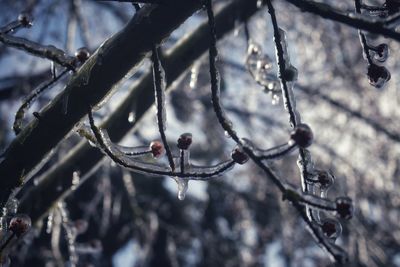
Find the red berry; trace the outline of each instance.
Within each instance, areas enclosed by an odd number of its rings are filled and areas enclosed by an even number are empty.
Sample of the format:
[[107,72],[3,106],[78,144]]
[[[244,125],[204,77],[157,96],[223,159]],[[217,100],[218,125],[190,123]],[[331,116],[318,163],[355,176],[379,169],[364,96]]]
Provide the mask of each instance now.
[[153,155],[153,157],[158,158],[162,156],[164,152],[164,147],[162,143],[158,141],[154,141],[150,143],[150,149]]
[[310,127],[306,124],[300,124],[298,125],[297,125],[293,132],[291,134],[291,138],[300,148],[304,148],[308,147],[312,144],[313,140],[313,133]]
[[352,201],[350,198],[346,197],[338,197],[340,198],[336,198],[336,210],[337,214],[340,218],[348,220],[352,218],[353,214],[353,208]]
[[192,143],[192,134],[190,133],[185,133],[181,135],[177,141],[177,147],[180,149],[187,150],[190,146]]
[[241,165],[246,163],[248,160],[249,159],[247,155],[239,148],[235,148],[231,153],[231,157],[236,163],[241,164]]
[[30,229],[31,225],[31,220],[29,216],[22,214],[18,214],[13,217],[10,222],[9,227],[8,229],[12,232],[18,237],[24,234]]
[[82,63],[83,63],[90,57],[90,53],[88,49],[85,47],[81,47],[83,48],[79,48],[75,53],[75,56],[78,60],[79,61]]
[[31,16],[27,13],[21,13],[20,15],[19,13],[18,19],[19,23],[24,27],[30,28],[33,24],[33,20]]

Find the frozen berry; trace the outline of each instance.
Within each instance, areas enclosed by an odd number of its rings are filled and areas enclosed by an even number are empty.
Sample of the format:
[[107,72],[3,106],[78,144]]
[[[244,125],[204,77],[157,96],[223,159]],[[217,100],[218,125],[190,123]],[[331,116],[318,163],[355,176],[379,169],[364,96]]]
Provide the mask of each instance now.
[[353,208],[352,201],[350,198],[346,197],[338,197],[340,198],[336,198],[336,210],[337,214],[340,218],[348,220],[352,218],[353,214]]
[[340,223],[335,220],[331,219],[326,219],[322,222],[321,227],[322,231],[326,237],[330,238],[331,239],[335,239],[339,237],[342,231]]
[[298,76],[298,71],[294,66],[290,66],[284,70],[283,76],[284,80],[288,81],[289,82],[296,81]]
[[90,57],[90,53],[88,49],[85,47],[81,47],[83,48],[80,48],[75,52],[75,56],[79,62],[83,63]]
[[177,146],[179,149],[186,150],[189,148],[192,143],[192,134],[190,133],[185,133],[181,135],[177,141]]
[[319,184],[321,188],[325,188],[325,189],[331,186],[334,182],[334,177],[330,172],[323,170],[316,170],[316,176]]
[[245,164],[248,160],[249,159],[247,155],[240,149],[239,148],[235,148],[232,152],[231,154],[231,158],[237,163],[243,165],[241,164]]
[[291,138],[300,148],[304,148],[308,147],[312,144],[313,140],[313,133],[311,129],[308,125],[304,124],[301,124],[297,125],[293,132],[291,134]]
[[385,82],[389,81],[391,77],[390,73],[385,67],[374,64],[372,64],[368,66],[367,73],[369,80],[370,84],[378,88],[381,88],[385,83]]
[[158,141],[154,141],[150,143],[150,149],[152,153],[153,157],[158,158],[162,156],[164,152],[164,147],[162,143]]
[[21,13],[20,15],[19,13],[18,19],[19,23],[24,27],[30,28],[33,24],[33,20],[31,16],[27,13]]
[[22,214],[17,214],[19,215],[15,215],[11,220],[9,226],[9,230],[15,234],[18,237],[24,234],[30,229],[31,225],[31,220],[29,216]]

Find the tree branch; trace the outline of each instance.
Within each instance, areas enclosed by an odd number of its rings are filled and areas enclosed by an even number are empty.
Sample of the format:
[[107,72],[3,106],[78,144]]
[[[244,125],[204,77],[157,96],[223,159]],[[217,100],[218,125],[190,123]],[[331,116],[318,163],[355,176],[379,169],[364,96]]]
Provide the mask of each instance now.
[[397,32],[387,27],[384,20],[367,20],[359,16],[354,15],[346,13],[331,6],[323,3],[318,3],[313,1],[305,0],[286,0],[286,1],[304,11],[312,13],[321,17],[327,19],[339,22],[358,29],[367,31],[373,33],[379,34],[395,40],[400,42],[400,33]]
[[[91,171],[101,160],[104,156],[98,149],[90,146],[86,141],[82,141],[66,155],[64,159],[38,178],[39,182],[37,186],[31,188],[24,193],[20,205],[20,212],[28,213],[31,217],[33,222],[38,220],[45,215],[54,202],[61,200],[71,193],[71,181],[73,172],[79,170],[83,176]],[[154,102],[153,80],[150,70],[139,82],[138,84],[131,89],[130,93],[117,109],[110,115],[102,126],[102,128],[106,128],[111,138],[117,141],[122,139],[131,129],[136,127],[144,115]],[[186,36],[169,52],[168,52],[163,60],[163,64],[168,78],[167,87],[175,80],[188,68],[192,65],[194,61],[207,51],[210,37],[207,23],[203,23],[192,33]],[[237,18],[236,15],[240,9],[240,19],[244,21],[253,15],[257,10],[256,0],[239,0],[224,6],[216,15],[217,31],[217,38],[221,38],[235,27]],[[129,123],[127,118],[130,111],[133,111],[136,119],[133,123]],[[83,178],[80,183],[84,182]]]
[[[88,105],[95,105],[103,100],[110,92],[115,84],[121,80],[132,69],[138,65],[151,49],[154,43],[159,43],[200,7],[200,2],[195,0],[176,0],[176,5],[163,5],[147,6],[141,9],[121,31],[108,39],[80,69],[78,73],[73,76],[63,92],[41,111],[40,115],[41,119],[32,121],[14,140],[6,151],[4,160],[0,162],[0,187],[3,189],[0,194],[0,203],[4,204],[13,189],[23,184],[26,176],[64,137],[86,113]],[[63,101],[67,96],[70,107],[67,114],[62,111],[65,110]]]

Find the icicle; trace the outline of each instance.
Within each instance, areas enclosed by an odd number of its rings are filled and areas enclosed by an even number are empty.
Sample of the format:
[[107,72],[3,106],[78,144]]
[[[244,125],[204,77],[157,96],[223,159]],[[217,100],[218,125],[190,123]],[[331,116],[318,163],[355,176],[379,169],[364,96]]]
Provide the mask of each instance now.
[[276,93],[271,93],[271,101],[272,105],[278,105],[280,101],[280,95]]
[[52,209],[49,213],[47,220],[46,229],[46,233],[49,234],[52,232],[54,219],[54,212]]
[[262,54],[262,50],[260,45],[256,43],[252,40],[249,40],[248,49],[247,48],[246,66],[250,73],[255,77],[255,75],[254,75],[257,71],[257,64],[259,59]]
[[67,92],[66,92],[63,97],[62,102],[62,107],[63,113],[65,116],[68,112],[69,97],[69,93]]
[[69,218],[68,213],[65,206],[65,203],[59,202],[58,204],[58,208],[60,212],[62,220],[62,225],[66,233],[65,237],[67,241],[68,250],[69,254],[69,262],[71,267],[75,266],[78,262],[78,256],[76,252],[75,244],[76,236],[76,232],[72,226],[71,228],[71,224]]
[[177,182],[178,186],[178,199],[182,201],[183,200],[185,199],[186,193],[188,189],[188,182],[190,181],[182,179],[178,177],[176,177],[175,180]]
[[[158,64],[159,69],[159,73],[158,74],[160,77],[160,86],[161,86],[160,90],[155,90],[155,103],[156,107],[161,106],[160,111],[157,107],[157,114],[161,111],[161,116],[163,128],[164,132],[166,129],[166,115],[165,98],[166,84],[165,71],[162,65],[163,64]],[[155,84],[154,85],[154,87],[156,88],[159,86]],[[154,79],[154,83],[156,83],[156,79]],[[157,74],[153,73],[154,77]],[[152,64],[156,64],[158,63],[154,63]],[[154,69],[153,67],[153,71],[155,71]]]
[[201,61],[200,63],[196,63],[192,66],[191,70],[189,86],[191,89],[195,89],[196,86],[198,81],[199,72],[201,64]]
[[263,0],[257,0],[257,3],[256,4],[258,9],[260,9],[263,5]]
[[75,190],[78,186],[80,182],[80,172],[78,171],[74,171],[72,177],[72,183],[71,190]]
[[128,116],[128,121],[129,123],[133,123],[135,120],[135,116],[133,112],[130,112]]
[[16,214],[18,209],[19,202],[17,198],[12,197],[10,198],[9,198],[4,208],[3,209],[3,216],[12,216]]

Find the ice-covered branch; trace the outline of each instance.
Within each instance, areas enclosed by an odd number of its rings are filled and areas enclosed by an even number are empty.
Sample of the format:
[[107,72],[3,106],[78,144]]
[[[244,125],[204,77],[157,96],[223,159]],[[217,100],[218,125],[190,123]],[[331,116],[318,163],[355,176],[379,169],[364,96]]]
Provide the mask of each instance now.
[[[98,49],[70,80],[63,91],[48,105],[40,112],[41,120],[33,120],[13,141],[5,152],[5,157],[0,163],[0,177],[8,177],[0,180],[0,187],[4,189],[0,194],[0,204],[4,204],[12,189],[22,185],[24,179],[43,158],[48,153],[52,150],[87,112],[87,105],[95,105],[103,100],[117,82],[124,78],[127,73],[140,63],[145,56],[150,52],[154,43],[159,43],[201,6],[200,2],[193,0],[176,0],[176,5],[149,5],[142,8],[121,31],[112,36]],[[65,99],[68,95],[68,106],[74,106],[65,113]],[[5,38],[2,34],[0,38]]]
[[31,17],[28,13],[21,13],[18,17],[18,19],[9,23],[6,25],[2,27],[0,27],[0,35],[2,34],[6,34],[13,33],[18,29],[22,27],[28,28],[32,26],[33,19]]
[[121,152],[111,141],[106,131],[100,129],[95,125],[91,108],[88,108],[88,114],[90,126],[92,130],[97,143],[98,143],[103,152],[117,164],[121,166],[132,170],[138,172],[151,175],[178,177],[179,178],[189,180],[209,180],[219,176],[230,169],[234,166],[234,160],[228,160],[220,163],[214,166],[195,167],[188,169],[191,171],[183,172],[170,171],[165,165],[135,159],[130,157],[126,157],[124,152]]
[[[371,85],[377,88],[381,88],[391,79],[391,75],[389,71],[383,66],[378,65],[375,61],[377,61],[381,63],[386,61],[388,54],[388,44],[381,44],[376,47],[368,44],[367,39],[364,33],[360,30],[357,31],[359,35],[364,57],[367,61],[368,64],[367,73],[368,78]],[[361,0],[355,0],[355,10],[357,14],[361,14],[362,2]],[[374,57],[371,56],[374,55]]]
[[164,146],[169,163],[170,167],[173,173],[175,170],[175,165],[170,147],[169,146],[165,132],[166,128],[166,120],[165,97],[166,83],[165,78],[165,72],[161,64],[160,59],[158,53],[158,49],[155,45],[152,50],[153,75],[154,83],[155,99],[155,103],[157,110],[157,122],[160,135],[162,142]]
[[373,20],[368,20],[360,16],[358,16],[352,13],[348,13],[344,12],[324,3],[317,2],[308,0],[285,0],[289,3],[293,5],[304,11],[310,12],[323,18],[339,22],[358,29],[382,35],[400,42],[400,33],[397,32],[389,27],[387,27],[384,20],[377,19]]
[[[216,65],[217,54],[216,41],[216,30],[211,0],[206,0],[205,4],[207,12],[211,38],[210,41],[209,55],[212,101],[214,110],[217,118],[221,126],[239,146],[244,151],[236,150],[236,154],[240,155],[239,159],[245,159],[244,152],[255,164],[259,166],[279,189],[284,196],[288,191],[287,186],[271,171],[269,167],[264,164],[251,148],[251,146],[246,146],[242,139],[239,138],[233,129],[231,123],[225,114],[220,102],[219,75]],[[290,65],[283,32],[278,27],[273,7],[270,1],[266,1],[273,21],[274,30],[274,34],[277,53],[279,70],[281,82],[286,99],[285,106],[290,114],[290,122],[295,129],[291,136],[292,140],[300,147],[300,157],[305,165],[311,160],[302,155],[303,150],[312,143],[313,136],[310,129],[307,125],[301,124],[296,112],[292,89],[285,86],[287,81],[294,81],[296,75],[294,67]],[[312,233],[324,249],[328,251],[337,262],[345,262],[346,255],[342,250],[325,237],[319,225],[314,225],[315,220],[311,218],[312,212],[307,206],[312,204],[314,207],[323,208],[326,210],[335,210],[334,206],[331,202],[312,197],[311,195],[304,197],[292,197],[290,200],[295,208],[301,213],[304,220],[310,227]],[[308,192],[308,186],[305,181],[309,174],[307,168],[303,168],[302,178],[303,191]],[[306,204],[306,213],[304,210],[302,204]]]
[[[89,145],[86,141],[83,141],[70,151],[64,160],[52,166],[50,170],[38,177],[38,185],[24,193],[20,206],[21,211],[29,212],[34,222],[47,213],[49,208],[56,202],[63,199],[71,193],[71,181],[72,173],[78,169],[81,173],[81,177],[88,177],[87,174],[101,162],[103,155],[99,150]],[[142,77],[138,83],[131,88],[128,96],[114,112],[107,119],[101,128],[106,128],[114,140],[119,140],[134,127],[138,125],[142,117],[152,105],[154,100],[153,81],[151,72],[149,72]],[[187,35],[181,40],[176,45],[163,59],[163,64],[168,78],[167,83],[168,87],[176,79],[200,57],[203,53],[207,51],[209,43],[209,31],[207,23],[203,23],[192,33]],[[239,0],[235,2],[224,3],[221,8],[217,13],[215,18],[217,25],[217,39],[221,38],[228,32],[232,30],[237,24],[236,16],[240,10],[241,19],[246,20],[258,10],[257,5],[257,0]],[[132,103],[136,103],[133,111],[136,119],[133,123],[127,120],[129,112],[132,112]],[[31,203],[35,203],[40,199],[44,205],[38,205],[32,206]],[[81,183],[87,180],[82,178]],[[147,36],[145,33],[141,36]],[[85,107],[85,114],[87,110]]]
[[6,34],[0,34],[0,40],[4,45],[12,47],[26,52],[36,56],[48,59],[58,64],[71,70],[75,70],[75,64],[76,62],[74,57],[68,55],[62,50],[52,45],[43,45],[29,40],[21,37],[17,37]]
[[16,135],[20,133],[24,117],[26,112],[34,101],[36,100],[39,95],[52,86],[65,75],[70,71],[67,69],[63,71],[58,75],[51,80],[47,82],[30,92],[30,93],[26,98],[16,113],[14,122],[13,127],[13,129]]

